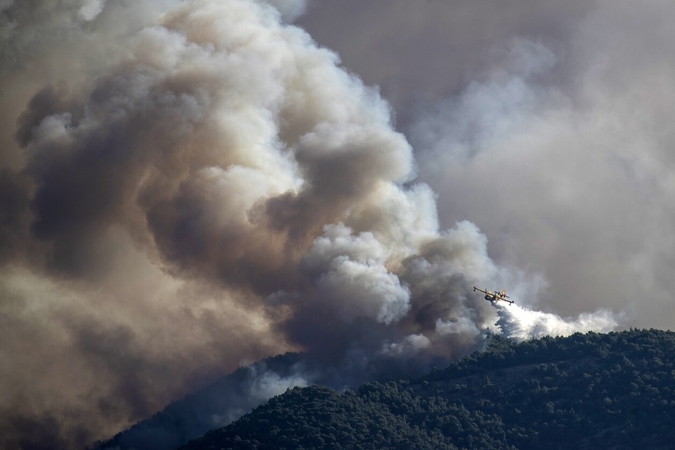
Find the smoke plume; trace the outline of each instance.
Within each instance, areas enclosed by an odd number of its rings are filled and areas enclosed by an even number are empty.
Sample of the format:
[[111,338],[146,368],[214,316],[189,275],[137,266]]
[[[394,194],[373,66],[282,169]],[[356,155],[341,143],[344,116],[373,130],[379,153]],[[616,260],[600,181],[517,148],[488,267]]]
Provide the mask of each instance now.
[[[511,126],[485,119],[481,107],[486,85],[508,104],[536,105],[539,98],[519,79],[471,85],[464,96],[441,104],[410,131],[424,153],[418,169],[408,139],[394,127],[392,109],[379,92],[342,67],[337,54],[316,44],[304,30],[291,23],[305,12],[306,1],[219,0],[67,1],[46,0],[38,2],[0,2],[0,51],[3,81],[0,114],[7,127],[0,132],[0,297],[0,320],[5,337],[0,344],[0,445],[5,448],[78,448],[113,434],[160,409],[163,405],[254,361],[291,351],[304,352],[290,362],[258,363],[179,405],[203,410],[202,416],[188,415],[180,436],[165,428],[139,428],[138,438],[115,442],[125,448],[172,448],[214,426],[223,425],[290,386],[320,383],[340,388],[367,380],[413,375],[481,348],[486,330],[497,327],[517,339],[617,327],[613,313],[603,312],[570,320],[517,307],[496,309],[471,291],[472,285],[506,286],[517,300],[533,306],[546,289],[540,273],[511,264],[497,265],[488,254],[488,238],[474,223],[457,218],[446,227],[439,224],[436,193],[416,176],[419,168],[433,182],[430,154],[447,143],[455,152],[438,159],[440,168],[457,167],[452,179],[463,181],[462,162],[478,159],[475,131],[493,130],[479,142],[500,143]],[[521,40],[514,44],[518,66],[532,75],[550,70],[556,57],[544,47]],[[448,124],[447,135],[437,133],[439,117]],[[488,169],[487,178],[505,182]]]

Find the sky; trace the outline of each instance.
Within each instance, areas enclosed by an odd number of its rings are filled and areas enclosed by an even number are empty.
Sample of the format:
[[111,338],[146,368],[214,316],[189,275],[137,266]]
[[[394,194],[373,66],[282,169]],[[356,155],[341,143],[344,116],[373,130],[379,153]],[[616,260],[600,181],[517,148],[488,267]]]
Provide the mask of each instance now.
[[[675,129],[671,121],[675,107],[674,5],[668,1],[399,0],[373,1],[337,0],[64,0],[0,0],[0,324],[0,446],[7,449],[77,448],[112,435],[180,397],[252,362],[290,351],[304,352],[319,363],[284,376],[261,374],[259,380],[276,380],[250,395],[257,403],[289,386],[330,380],[347,385],[393,373],[413,374],[481,348],[488,330],[518,339],[635,327],[671,329],[675,321],[675,237]],[[508,290],[516,305],[495,307],[471,290],[474,285]]]

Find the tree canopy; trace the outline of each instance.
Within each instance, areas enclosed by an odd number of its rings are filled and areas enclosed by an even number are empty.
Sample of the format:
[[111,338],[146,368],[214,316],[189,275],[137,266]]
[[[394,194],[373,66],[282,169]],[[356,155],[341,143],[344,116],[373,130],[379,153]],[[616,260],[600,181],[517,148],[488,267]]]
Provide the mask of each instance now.
[[479,449],[672,448],[675,436],[675,333],[655,330],[632,330],[605,334],[577,334],[564,338],[545,338],[518,344],[498,336],[491,337],[486,348],[442,369],[436,369],[421,378],[383,383],[367,383],[357,389],[340,392],[324,387],[294,388],[262,405],[229,426],[212,431],[185,446],[183,450],[240,449]]

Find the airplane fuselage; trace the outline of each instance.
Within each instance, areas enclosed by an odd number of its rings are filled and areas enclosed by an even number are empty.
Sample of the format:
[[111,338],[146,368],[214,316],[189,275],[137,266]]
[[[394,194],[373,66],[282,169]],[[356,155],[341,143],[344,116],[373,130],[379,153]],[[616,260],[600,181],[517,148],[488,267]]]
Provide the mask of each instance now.
[[492,292],[492,291],[486,289],[482,289],[475,286],[473,288],[474,291],[479,291],[485,294],[484,298],[494,304],[499,301],[503,301],[509,304],[515,303],[511,300],[506,299],[509,298],[506,294],[506,290]]

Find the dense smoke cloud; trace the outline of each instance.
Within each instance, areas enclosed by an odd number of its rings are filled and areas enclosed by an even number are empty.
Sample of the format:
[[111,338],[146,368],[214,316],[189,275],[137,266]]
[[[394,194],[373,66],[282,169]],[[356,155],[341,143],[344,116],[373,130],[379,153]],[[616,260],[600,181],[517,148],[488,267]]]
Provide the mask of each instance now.
[[499,265],[541,274],[548,287],[523,299],[527,303],[564,316],[574,316],[597,307],[626,311],[626,326],[673,328],[675,309],[672,302],[675,243],[671,231],[675,222],[673,179],[673,128],[669,119],[675,107],[673,33],[669,20],[675,11],[672,3],[653,0],[638,7],[633,2],[600,0],[556,2],[518,0],[509,2],[454,0],[422,3],[392,0],[386,9],[372,3],[358,8],[359,14],[348,13],[359,1],[335,0],[312,9],[299,21],[315,39],[339,52],[345,65],[369,83],[378,84],[398,113],[398,123],[415,149],[420,178],[438,192],[439,218],[443,227],[460,220],[471,220],[488,236],[490,255]]
[[[412,145],[393,125],[390,106],[373,87],[341,68],[338,55],[317,45],[304,30],[290,24],[306,10],[305,1],[216,0],[75,1],[1,2],[3,76],[2,119],[11,126],[1,132],[0,219],[0,320],[9,339],[1,341],[0,406],[2,446],[10,448],[76,448],[111,434],[159,409],[162,405],[243,365],[291,350],[305,352],[290,363],[260,363],[235,375],[231,384],[210,390],[209,414],[190,423],[191,434],[224,424],[288,386],[322,383],[339,388],[366,380],[417,374],[481,347],[486,329],[500,330],[518,339],[617,326],[611,312],[588,314],[575,321],[515,308],[509,317],[470,291],[475,283],[509,288],[519,300],[533,305],[547,289],[547,278],[518,264],[496,265],[488,254],[488,238],[476,225],[457,216],[447,227],[439,226],[436,195],[428,185],[417,181]],[[480,145],[454,145],[466,141],[509,142],[511,128],[483,115],[492,108],[491,88],[506,105],[535,105],[509,117],[515,122],[541,110],[540,103],[566,106],[565,97],[533,93],[530,79],[553,69],[557,55],[545,45],[528,40],[515,40],[502,61],[517,67],[492,81],[477,81],[463,94],[422,113],[410,132],[422,152],[419,169],[434,184],[441,184],[429,162],[434,155],[440,168],[455,168],[456,179],[471,186],[461,169],[483,153]],[[165,449],[195,435],[166,437]],[[452,153],[436,155],[447,141]],[[171,432],[154,428],[147,436]],[[124,445],[145,448],[130,440]]]

